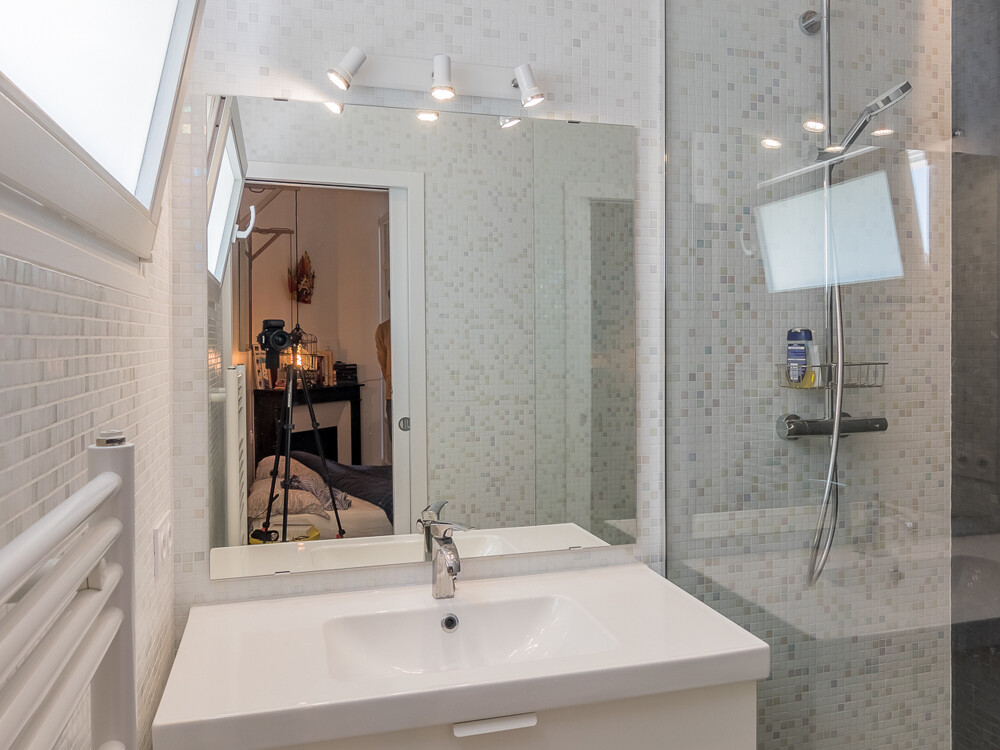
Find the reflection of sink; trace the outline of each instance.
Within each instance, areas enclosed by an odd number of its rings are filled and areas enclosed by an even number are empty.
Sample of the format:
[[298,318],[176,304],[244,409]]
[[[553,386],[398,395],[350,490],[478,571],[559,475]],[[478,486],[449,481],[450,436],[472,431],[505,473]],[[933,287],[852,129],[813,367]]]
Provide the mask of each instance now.
[[[323,625],[330,675],[345,680],[376,680],[402,675],[412,675],[590,654],[608,650],[616,644],[615,638],[576,601],[565,596],[544,596],[498,602],[482,602],[467,604],[457,598],[446,607],[459,621],[452,632],[445,632],[437,609],[421,609],[337,617]],[[365,643],[364,650],[357,647],[358,643]]]
[[[437,740],[451,736],[451,723],[509,720],[535,711],[547,733],[570,716],[559,712],[579,706],[570,723],[578,728],[593,720],[582,736],[600,735],[599,747],[611,747],[638,716],[631,707],[643,704],[643,716],[662,717],[662,723],[642,736],[663,736],[689,721],[694,723],[678,736],[705,737],[709,745],[686,743],[685,747],[746,747],[753,744],[756,681],[770,672],[767,645],[641,564],[565,572],[458,581],[455,600],[433,600],[429,580],[422,585],[193,607],[152,729],[156,750],[263,750],[267,748],[332,747],[335,739],[406,731],[384,742],[374,739],[366,747],[444,747]],[[673,698],[677,694],[722,701],[708,713],[692,710],[694,698]],[[713,742],[711,733],[739,726],[740,742]],[[452,613],[460,620],[454,633],[442,632],[442,620]],[[410,744],[411,732],[423,729],[436,739]],[[558,732],[530,747],[557,747]],[[627,718],[628,727],[617,726],[629,698]]]
[[[331,543],[314,543],[310,552],[311,561],[314,568],[323,569],[420,562],[424,560],[423,538],[419,535],[411,535],[338,540]],[[520,551],[511,542],[494,534],[472,531],[456,533],[454,538],[461,557],[512,554]]]
[[[422,536],[417,533],[392,536],[363,537],[235,547],[215,548],[211,549],[211,573],[213,580],[231,578],[394,564],[420,563],[424,560]],[[606,546],[606,542],[574,523],[563,523],[528,527],[477,529],[456,533],[454,537],[461,557],[466,558]]]

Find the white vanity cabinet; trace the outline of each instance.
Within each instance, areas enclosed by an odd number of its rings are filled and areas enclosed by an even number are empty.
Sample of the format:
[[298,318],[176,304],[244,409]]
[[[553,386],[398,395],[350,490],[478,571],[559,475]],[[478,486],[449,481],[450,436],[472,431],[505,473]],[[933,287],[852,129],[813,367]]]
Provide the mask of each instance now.
[[153,726],[154,750],[258,750],[493,749],[675,748],[679,750],[752,750],[756,743],[756,681],[769,673],[769,646],[640,564],[557,573],[458,582],[455,599],[434,600],[427,585],[193,608]]
[[583,750],[752,750],[756,747],[756,681],[544,711],[533,715],[536,721],[534,726],[456,738],[454,725],[441,725],[296,746],[292,750],[550,750],[561,748]]

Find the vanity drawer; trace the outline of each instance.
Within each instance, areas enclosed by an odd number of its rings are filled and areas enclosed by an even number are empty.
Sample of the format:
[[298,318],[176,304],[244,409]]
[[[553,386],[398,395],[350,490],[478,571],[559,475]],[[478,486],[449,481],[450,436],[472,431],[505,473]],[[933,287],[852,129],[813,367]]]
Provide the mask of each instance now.
[[739,683],[538,712],[535,726],[457,738],[451,724],[344,739],[332,742],[298,745],[286,750],[440,750],[447,747],[456,750],[549,750],[569,747],[575,750],[605,750],[619,748],[669,750],[754,750],[756,746],[756,681]]

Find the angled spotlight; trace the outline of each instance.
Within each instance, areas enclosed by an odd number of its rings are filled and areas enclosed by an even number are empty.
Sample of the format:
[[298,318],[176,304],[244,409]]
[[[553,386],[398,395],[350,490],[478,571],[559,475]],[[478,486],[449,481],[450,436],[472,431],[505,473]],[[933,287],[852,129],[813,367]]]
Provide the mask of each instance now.
[[424,122],[433,122],[439,119],[439,115],[436,111],[419,111],[415,114],[418,120]]
[[431,93],[432,97],[440,101],[449,100],[455,98],[455,93],[452,82],[451,69],[451,60],[450,56],[443,54],[435,54],[433,61],[433,67]]
[[342,103],[335,101],[325,101],[324,104],[328,110],[335,114],[339,115],[343,113],[344,107]]
[[513,127],[521,121],[521,117],[501,117],[497,119],[500,129],[505,129]]
[[365,54],[357,47],[352,47],[345,55],[339,64],[328,71],[327,74],[330,80],[339,88],[343,91],[347,91],[350,87],[353,77],[364,63],[367,59]]
[[519,89],[521,94],[521,102],[523,107],[531,107],[541,103],[545,100],[545,96],[537,85],[529,64],[524,64],[514,68],[515,78],[513,82],[513,86]]

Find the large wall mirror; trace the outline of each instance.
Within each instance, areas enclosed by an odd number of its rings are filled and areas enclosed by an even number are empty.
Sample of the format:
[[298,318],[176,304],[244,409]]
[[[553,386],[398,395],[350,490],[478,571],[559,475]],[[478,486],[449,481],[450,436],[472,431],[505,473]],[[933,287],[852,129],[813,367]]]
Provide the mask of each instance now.
[[[218,271],[209,282],[211,539],[213,578],[420,561],[424,553],[417,523],[429,505],[444,519],[474,529],[454,535],[462,555],[510,554],[634,542],[636,510],[636,280],[634,237],[637,133],[632,127],[526,119],[512,126],[494,116],[442,112],[430,122],[409,110],[353,105],[337,116],[321,104],[241,98],[224,102],[210,120],[233,136],[210,135],[210,141],[229,142],[233,167],[208,169],[239,188],[226,206],[241,229],[254,216],[254,229],[219,252]],[[281,405],[288,402],[287,363],[299,356],[317,416],[314,434],[300,388],[292,404],[289,514],[284,517],[283,461],[279,462],[270,528],[287,541],[253,544],[266,514],[276,445],[283,453]],[[279,369],[270,369],[258,340],[264,321],[276,319],[303,333],[302,348],[281,351]],[[325,466],[335,492],[322,488]]]

